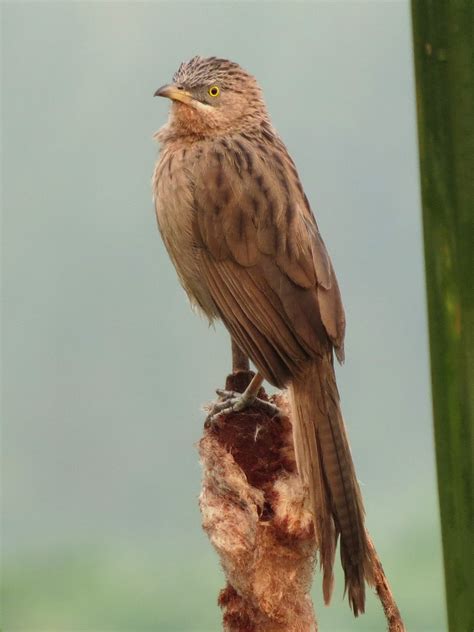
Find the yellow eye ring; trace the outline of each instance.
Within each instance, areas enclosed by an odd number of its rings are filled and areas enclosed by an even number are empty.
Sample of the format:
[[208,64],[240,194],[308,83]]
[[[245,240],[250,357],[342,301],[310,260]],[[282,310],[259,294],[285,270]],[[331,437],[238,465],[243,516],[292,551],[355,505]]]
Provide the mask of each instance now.
[[208,89],[208,93],[211,97],[215,97],[219,96],[220,92],[220,90],[218,86],[214,85]]

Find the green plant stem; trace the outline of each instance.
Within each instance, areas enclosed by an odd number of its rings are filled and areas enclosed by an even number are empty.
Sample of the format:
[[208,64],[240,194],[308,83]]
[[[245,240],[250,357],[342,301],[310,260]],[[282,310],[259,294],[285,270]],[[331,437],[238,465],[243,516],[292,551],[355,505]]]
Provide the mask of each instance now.
[[433,409],[449,628],[451,632],[468,632],[474,629],[474,592],[473,551],[474,531],[473,508],[473,414],[474,370],[473,347],[474,320],[473,255],[473,191],[474,171],[473,82],[474,72],[472,38],[474,19],[474,0],[412,0],[413,35],[416,81],[425,256],[430,344]]

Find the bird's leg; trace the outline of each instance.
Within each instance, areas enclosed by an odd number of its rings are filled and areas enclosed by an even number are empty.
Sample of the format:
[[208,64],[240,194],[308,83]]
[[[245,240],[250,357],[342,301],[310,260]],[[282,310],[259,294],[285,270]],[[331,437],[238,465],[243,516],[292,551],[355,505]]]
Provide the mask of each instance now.
[[[252,379],[249,385],[243,393],[237,398],[238,400],[231,409],[236,412],[244,409],[252,404],[257,399],[257,395],[264,379],[261,374],[257,373]],[[219,388],[216,393],[227,400],[232,399],[232,396],[236,394],[232,391],[227,391]]]
[[258,398],[257,395],[264,379],[262,375],[257,373],[252,379],[248,387],[241,393],[219,389],[216,391],[220,399],[212,407],[207,418],[206,423],[215,424],[219,417],[234,412],[239,412],[251,406],[255,406],[260,410],[273,417],[279,414],[279,410],[276,406],[269,402]]
[[232,349],[232,369],[233,373],[242,372],[249,372],[250,370],[249,361],[248,357],[241,349],[237,344],[233,338],[231,339]]

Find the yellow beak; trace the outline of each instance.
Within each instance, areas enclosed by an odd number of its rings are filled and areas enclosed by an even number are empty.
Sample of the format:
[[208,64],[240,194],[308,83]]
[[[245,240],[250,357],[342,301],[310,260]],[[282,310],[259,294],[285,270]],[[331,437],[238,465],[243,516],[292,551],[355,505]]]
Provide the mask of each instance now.
[[173,84],[166,84],[157,89],[153,96],[159,96],[168,98],[172,100],[179,101],[189,104],[193,100],[193,96],[188,92],[181,86]]

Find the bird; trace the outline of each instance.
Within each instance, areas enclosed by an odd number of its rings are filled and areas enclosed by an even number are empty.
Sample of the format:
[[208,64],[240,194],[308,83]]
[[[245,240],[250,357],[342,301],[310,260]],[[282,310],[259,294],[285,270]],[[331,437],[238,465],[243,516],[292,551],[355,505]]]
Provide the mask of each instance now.
[[374,585],[370,546],[365,526],[365,512],[342,415],[333,359],[344,361],[345,314],[334,269],[293,161],[271,121],[260,86],[254,76],[232,61],[216,57],[196,56],[180,65],[171,82],[160,87],[154,95],[171,100],[169,118],[154,136],[161,147],[151,182],[158,226],[167,251],[192,305],[212,322],[221,320],[231,335],[233,371],[248,370],[250,359],[258,371],[243,394],[219,391],[222,397],[214,409],[214,415],[241,410],[255,402],[263,380],[289,393],[297,469],[308,498],[323,577],[323,597],[327,605],[333,592],[335,552],[340,537],[340,555],[350,607],[356,617],[365,610],[365,584]]

